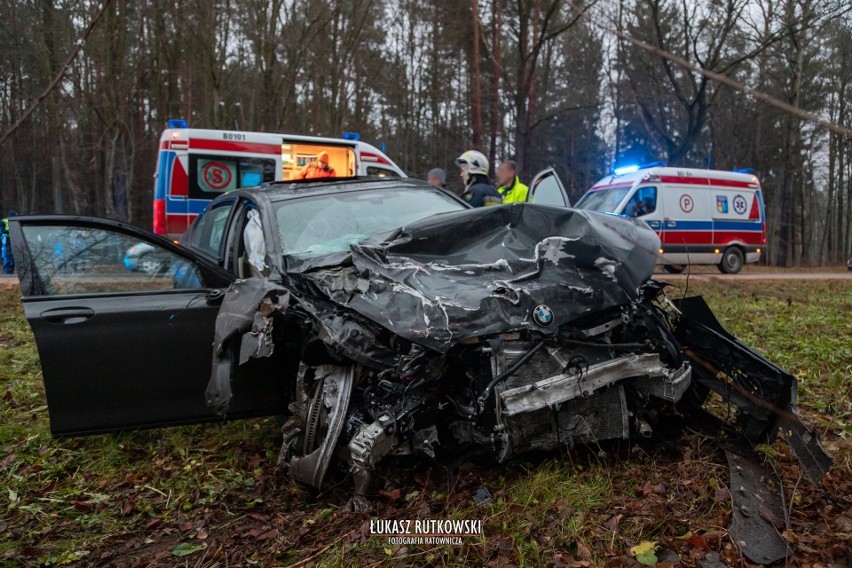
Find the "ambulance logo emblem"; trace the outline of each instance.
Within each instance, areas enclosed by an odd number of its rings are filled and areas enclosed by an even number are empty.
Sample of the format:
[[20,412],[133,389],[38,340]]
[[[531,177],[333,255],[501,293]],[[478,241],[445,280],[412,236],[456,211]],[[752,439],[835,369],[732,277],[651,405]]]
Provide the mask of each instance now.
[[548,327],[554,322],[554,315],[552,310],[549,306],[541,304],[535,307],[532,314],[534,322],[542,327]]
[[231,183],[232,177],[231,171],[226,164],[219,162],[210,162],[203,168],[203,178],[205,183],[214,190],[221,190],[225,188]]
[[728,200],[727,196],[717,196],[716,199],[717,212],[727,214],[729,210],[728,207]]
[[746,213],[748,206],[746,199],[741,195],[736,195],[733,199],[732,204],[733,208],[736,213],[741,215]]
[[679,205],[683,212],[688,213],[692,211],[694,206],[694,201],[692,197],[688,194],[684,194],[680,196]]

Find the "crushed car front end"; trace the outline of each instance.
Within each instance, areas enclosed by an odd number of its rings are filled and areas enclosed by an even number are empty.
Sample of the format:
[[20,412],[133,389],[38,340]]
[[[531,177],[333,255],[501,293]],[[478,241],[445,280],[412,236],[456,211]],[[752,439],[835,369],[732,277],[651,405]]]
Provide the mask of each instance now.
[[[772,441],[781,425],[815,480],[831,462],[795,414],[795,379],[730,337],[702,311],[701,302],[670,303],[660,284],[650,280],[659,247],[658,236],[640,221],[601,213],[523,204],[437,215],[351,245],[347,253],[289,259],[278,283],[256,291],[245,307],[271,296],[279,317],[307,331],[293,356],[301,361],[278,464],[298,481],[320,489],[333,471],[354,474],[353,510],[367,510],[372,471],[389,455],[418,453],[431,457],[451,449],[476,448],[502,462],[518,454],[604,440],[648,437],[671,416],[696,416],[748,443]],[[709,392],[716,392],[735,410],[726,424],[701,410]],[[265,314],[244,337],[267,333],[276,315]],[[225,410],[229,398],[214,387],[210,400]],[[240,296],[250,280],[236,283],[227,295]]]

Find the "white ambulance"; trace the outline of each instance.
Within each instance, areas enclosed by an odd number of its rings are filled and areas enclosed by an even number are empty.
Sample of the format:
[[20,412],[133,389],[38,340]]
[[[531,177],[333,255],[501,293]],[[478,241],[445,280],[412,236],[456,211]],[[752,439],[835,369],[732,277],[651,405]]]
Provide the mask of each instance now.
[[271,181],[299,179],[306,168],[322,151],[328,154],[330,167],[337,177],[363,176],[406,177],[405,173],[379,149],[359,140],[359,135],[347,132],[342,139],[255,132],[190,129],[184,120],[169,120],[169,127],[161,136],[155,180],[153,211],[153,232],[176,238],[186,230],[212,199],[227,191]]
[[630,166],[615,169],[613,174],[597,182],[576,204],[577,208],[604,211],[643,219],[661,238],[659,263],[672,272],[680,272],[688,264],[716,264],[723,273],[739,273],[744,263],[758,262],[766,244],[765,211],[760,183],[750,170],[724,171],[667,167],[663,164],[649,164],[644,166]]

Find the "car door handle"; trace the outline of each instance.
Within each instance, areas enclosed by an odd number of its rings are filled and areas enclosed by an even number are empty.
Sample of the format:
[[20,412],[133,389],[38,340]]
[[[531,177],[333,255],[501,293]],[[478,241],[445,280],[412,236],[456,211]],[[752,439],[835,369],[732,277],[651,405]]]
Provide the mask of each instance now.
[[95,313],[94,309],[83,307],[70,307],[68,308],[58,308],[46,311],[41,313],[40,317],[47,322],[57,324],[72,324],[81,323],[94,317]]
[[667,221],[666,226],[669,227],[674,227],[677,225],[676,221],[670,221]]

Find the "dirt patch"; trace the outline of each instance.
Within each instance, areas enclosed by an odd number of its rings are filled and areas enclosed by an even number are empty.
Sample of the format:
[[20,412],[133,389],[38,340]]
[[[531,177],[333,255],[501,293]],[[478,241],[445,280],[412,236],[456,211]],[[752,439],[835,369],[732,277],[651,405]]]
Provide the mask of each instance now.
[[4,333],[0,333],[0,348],[18,347],[24,345],[24,341],[10,334]]
[[19,287],[19,282],[16,276],[0,276],[0,291],[3,291],[13,289]]

